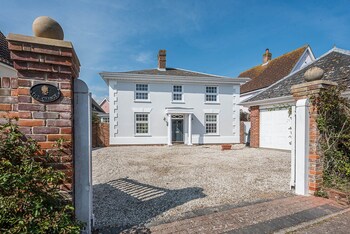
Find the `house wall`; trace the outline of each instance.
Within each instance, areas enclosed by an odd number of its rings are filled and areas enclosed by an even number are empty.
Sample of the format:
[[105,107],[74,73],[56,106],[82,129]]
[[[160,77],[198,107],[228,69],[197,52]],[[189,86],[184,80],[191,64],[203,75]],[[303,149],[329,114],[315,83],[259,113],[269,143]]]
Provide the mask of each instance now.
[[[239,101],[239,85],[220,85],[218,89],[218,104],[205,104],[205,85],[191,84],[183,84],[184,103],[172,103],[172,86],[175,84],[153,83],[149,83],[149,88],[150,102],[139,102],[134,100],[135,87],[135,83],[125,82],[118,82],[115,80],[109,80],[110,120],[110,144],[167,144],[167,127],[166,108],[171,107],[194,108],[192,118],[192,144],[199,144],[222,143],[239,143],[239,107],[237,104]],[[150,112],[150,136],[135,136],[134,112]],[[218,135],[205,135],[205,113],[218,113]],[[184,134],[185,144],[187,143],[188,131],[188,118],[184,117]]]
[[109,102],[105,101],[101,104],[101,107],[104,111],[105,113],[109,113]]

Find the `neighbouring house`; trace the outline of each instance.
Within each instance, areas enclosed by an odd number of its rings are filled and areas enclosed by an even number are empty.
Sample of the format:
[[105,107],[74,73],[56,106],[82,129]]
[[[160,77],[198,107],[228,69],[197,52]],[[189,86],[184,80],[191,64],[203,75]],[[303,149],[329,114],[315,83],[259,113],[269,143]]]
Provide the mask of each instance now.
[[[305,45],[295,50],[282,55],[272,60],[272,55],[268,48],[263,55],[263,59],[262,64],[258,65],[247,70],[241,73],[238,77],[247,77],[252,79],[246,83],[241,86],[241,91],[240,100],[241,102],[251,97],[264,90],[271,85],[284,77],[300,69],[316,59],[315,58],[311,49],[309,45]],[[241,110],[244,112],[249,112],[248,108],[241,106]]]
[[125,72],[105,72],[99,73],[109,87],[110,113],[110,145],[135,144],[164,144],[183,143],[188,145],[197,144],[239,143],[239,101],[240,85],[248,81],[248,78],[233,78],[196,72],[182,69],[166,67],[166,50],[160,50],[158,56],[158,68]]
[[8,48],[8,43],[6,39],[6,38],[0,30],[0,77],[17,77],[17,70],[13,68],[13,64],[10,57],[10,52]]
[[102,109],[103,109],[105,113],[109,113],[109,107],[110,103],[109,105],[109,100],[108,98],[104,98],[102,102],[99,104]]
[[91,97],[92,112],[97,115],[97,118],[98,116],[100,122],[103,123],[108,123],[109,121],[109,114],[105,112],[99,104],[92,98]]
[[[349,87],[350,83],[350,51],[337,48],[335,47],[311,63],[297,71],[293,72],[271,85],[263,91],[248,99],[240,103],[245,107],[250,108],[251,112],[251,122],[250,147],[258,147],[278,149],[291,150],[292,115],[294,115],[292,106],[295,106],[295,101],[291,94],[291,86],[305,82],[304,75],[307,70],[313,67],[321,68],[324,72],[322,80],[330,80]],[[349,90],[344,93],[349,96]]]

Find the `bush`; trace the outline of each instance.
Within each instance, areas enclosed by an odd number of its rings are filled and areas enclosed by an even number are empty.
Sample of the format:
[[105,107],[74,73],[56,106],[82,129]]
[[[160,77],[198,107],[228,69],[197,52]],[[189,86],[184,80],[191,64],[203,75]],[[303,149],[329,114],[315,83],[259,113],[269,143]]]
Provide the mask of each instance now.
[[321,93],[320,96],[313,99],[314,104],[316,104],[318,113],[317,123],[320,134],[320,145],[323,156],[324,175],[323,176],[325,186],[342,190],[346,192],[350,191],[350,104],[349,100],[341,96],[341,93],[346,89],[343,87],[334,87]]
[[24,138],[26,137],[20,132],[17,125],[10,122],[0,126],[0,233],[79,233],[81,228],[80,224],[74,220],[74,211],[72,205],[62,195],[59,190],[59,186],[64,179],[64,174],[55,170],[51,167],[46,166],[42,163],[34,160],[40,149],[39,145],[33,140]]

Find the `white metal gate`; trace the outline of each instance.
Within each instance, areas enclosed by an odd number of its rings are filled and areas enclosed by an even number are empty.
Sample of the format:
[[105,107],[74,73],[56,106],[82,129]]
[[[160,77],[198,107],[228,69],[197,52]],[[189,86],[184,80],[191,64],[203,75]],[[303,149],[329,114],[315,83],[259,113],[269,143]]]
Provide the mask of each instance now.
[[74,81],[74,141],[73,139],[74,147],[74,198],[75,214],[77,219],[85,224],[86,229],[82,232],[90,234],[93,225],[92,187],[92,174],[91,157],[92,153],[91,148],[91,95],[89,92],[88,87],[84,81],[78,79]]

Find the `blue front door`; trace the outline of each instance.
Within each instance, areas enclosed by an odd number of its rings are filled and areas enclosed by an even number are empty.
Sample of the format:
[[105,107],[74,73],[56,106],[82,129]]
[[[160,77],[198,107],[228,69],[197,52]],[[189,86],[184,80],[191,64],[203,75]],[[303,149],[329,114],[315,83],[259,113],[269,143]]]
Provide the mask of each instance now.
[[181,119],[174,119],[176,120],[172,120],[172,141],[176,143],[177,142],[183,143],[183,120]]

